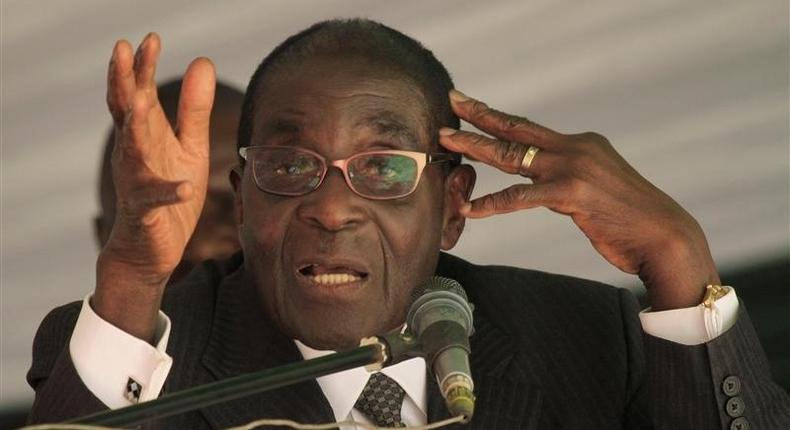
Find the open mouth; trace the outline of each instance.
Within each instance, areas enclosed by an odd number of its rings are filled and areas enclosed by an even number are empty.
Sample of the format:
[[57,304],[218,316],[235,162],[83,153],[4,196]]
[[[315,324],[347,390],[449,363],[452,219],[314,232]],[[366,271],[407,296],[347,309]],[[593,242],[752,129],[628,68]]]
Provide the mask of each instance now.
[[368,273],[356,269],[341,265],[333,266],[329,266],[321,264],[308,264],[297,270],[300,274],[307,278],[313,283],[320,286],[335,286],[354,283],[367,279]]

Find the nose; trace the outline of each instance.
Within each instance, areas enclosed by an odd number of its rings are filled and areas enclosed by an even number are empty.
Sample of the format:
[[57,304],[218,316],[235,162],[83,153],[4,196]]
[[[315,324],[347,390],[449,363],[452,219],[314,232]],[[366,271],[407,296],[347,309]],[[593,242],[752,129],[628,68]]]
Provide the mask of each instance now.
[[298,211],[298,216],[308,223],[328,231],[338,231],[355,227],[363,222],[366,218],[363,197],[356,195],[348,186],[340,169],[330,167],[321,185],[315,190],[305,195]]

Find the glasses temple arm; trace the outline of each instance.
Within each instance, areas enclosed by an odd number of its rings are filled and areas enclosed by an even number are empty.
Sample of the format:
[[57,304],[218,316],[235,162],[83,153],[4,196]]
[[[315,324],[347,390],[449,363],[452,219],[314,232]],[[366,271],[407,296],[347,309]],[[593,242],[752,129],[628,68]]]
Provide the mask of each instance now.
[[460,164],[462,160],[462,156],[458,153],[429,153],[428,156],[427,164],[435,164],[445,162],[451,162],[455,164]]

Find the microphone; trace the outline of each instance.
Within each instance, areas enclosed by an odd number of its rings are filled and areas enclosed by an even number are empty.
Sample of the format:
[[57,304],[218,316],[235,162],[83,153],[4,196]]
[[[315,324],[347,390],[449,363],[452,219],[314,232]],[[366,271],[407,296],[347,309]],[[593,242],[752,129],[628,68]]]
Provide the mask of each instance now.
[[409,309],[406,320],[409,330],[417,337],[427,363],[434,374],[449,411],[454,416],[464,416],[464,422],[470,421],[474,411],[475,397],[473,393],[474,387],[469,364],[470,345],[469,338],[473,333],[472,305],[468,301],[465,291],[457,281],[447,278],[435,276],[428,279],[412,293],[412,303]]

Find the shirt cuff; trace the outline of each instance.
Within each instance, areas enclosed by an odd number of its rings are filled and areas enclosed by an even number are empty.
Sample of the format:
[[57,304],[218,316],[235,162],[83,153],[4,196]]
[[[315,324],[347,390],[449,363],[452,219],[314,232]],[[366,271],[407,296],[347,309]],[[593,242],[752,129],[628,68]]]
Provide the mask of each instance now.
[[[99,317],[90,306],[88,294],[84,301],[69,344],[69,349],[74,366],[83,383],[97,398],[110,408],[114,409],[157,398],[163,386],[172,364],[172,358],[165,352],[169,338],[171,322],[163,312],[159,311],[155,336],[155,345],[150,344],[125,332]],[[129,389],[130,384],[134,390]]]
[[683,345],[697,345],[711,341],[731,328],[737,320],[739,305],[735,290],[730,287],[723,287],[727,289],[726,295],[713,302],[710,308],[700,305],[693,307],[669,310],[657,312],[651,312],[649,307],[642,311],[639,315],[644,333]]

